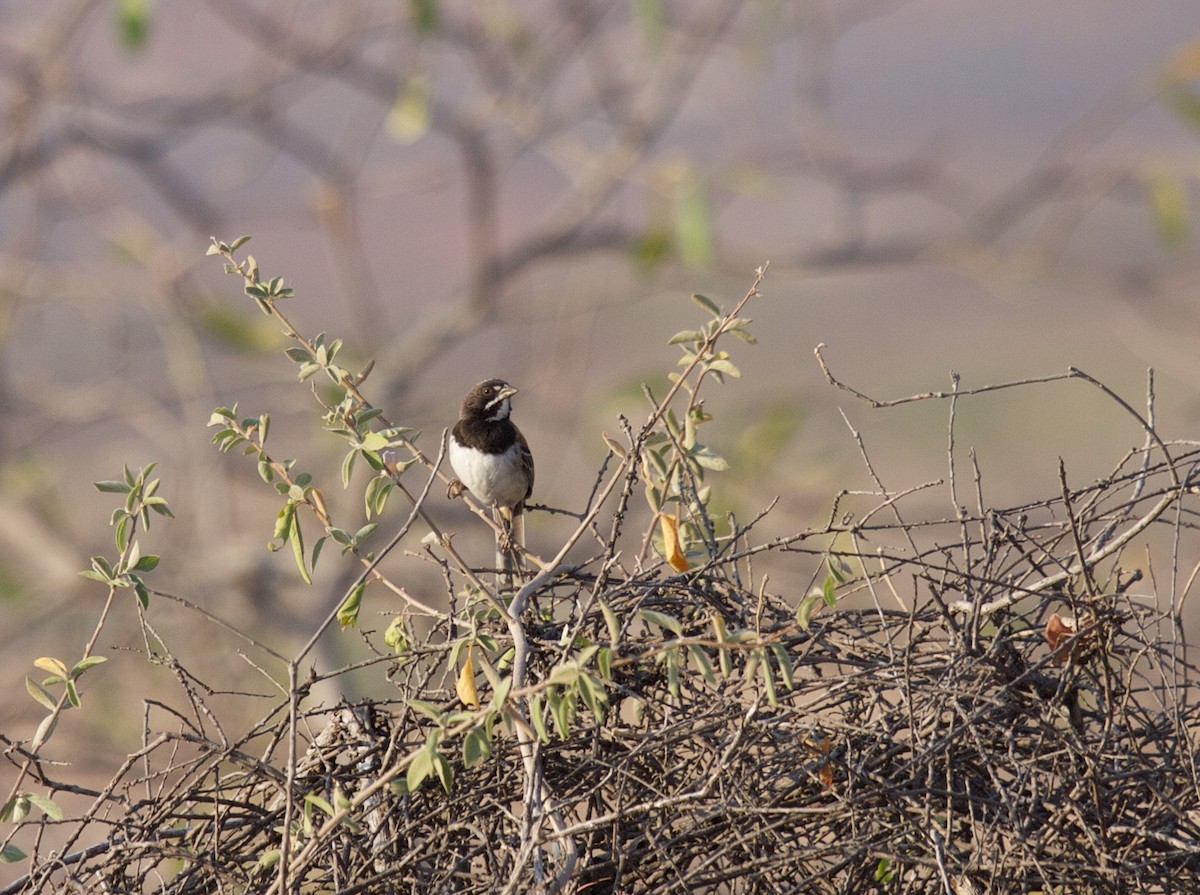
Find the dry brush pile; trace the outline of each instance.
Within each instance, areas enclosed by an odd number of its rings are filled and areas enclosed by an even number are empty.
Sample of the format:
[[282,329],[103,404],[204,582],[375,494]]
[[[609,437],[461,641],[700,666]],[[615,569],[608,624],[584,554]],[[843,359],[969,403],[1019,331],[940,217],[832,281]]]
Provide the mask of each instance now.
[[[280,698],[244,733],[228,732],[175,658],[184,701],[76,816],[55,816],[53,798],[73,788],[38,761],[36,743],[11,741],[5,754],[20,771],[17,827],[28,851],[23,874],[0,892],[329,893],[383,892],[780,893],[1186,892],[1200,888],[1200,824],[1193,655],[1184,642],[1182,608],[1192,585],[1184,560],[1195,547],[1193,480],[1200,449],[1163,442],[1148,421],[1114,395],[1114,405],[1142,420],[1148,439],[1100,482],[1071,488],[1028,506],[964,509],[954,518],[908,520],[910,491],[836,496],[827,523],[783,538],[758,538],[763,515],[746,523],[709,518],[704,477],[723,465],[695,436],[706,417],[699,390],[738,372],[722,346],[732,335],[751,340],[743,308],[756,295],[762,274],[728,313],[697,296],[709,319],[680,335],[681,370],[638,428],[625,424],[560,556],[526,559],[527,574],[507,593],[462,560],[423,507],[439,467],[365,401],[358,378],[336,367],[336,347],[294,336],[293,360],[342,384],[345,400],[327,408],[327,422],[377,474],[367,499],[410,498],[390,544],[415,527],[446,572],[446,605],[430,607],[380,570],[391,547],[366,550],[367,532],[338,529],[319,491],[266,449],[266,421],[217,413],[218,445],[248,450],[285,500],[275,535],[312,566],[298,521],[309,513],[364,569],[326,621],[354,624],[363,600],[394,598],[401,608],[371,661],[397,686],[394,700],[321,705],[310,697],[309,649],[281,661]],[[266,314],[287,290],[217,246]],[[811,590],[779,594],[757,570],[766,561],[813,576]],[[1136,550],[1157,534],[1169,545],[1169,574],[1150,575]],[[147,565],[139,558],[107,569],[113,580]],[[955,403],[971,391],[913,397]],[[1063,376],[1108,391],[1079,370]],[[134,476],[128,492],[145,496],[146,481]],[[132,588],[157,599],[139,573]]]

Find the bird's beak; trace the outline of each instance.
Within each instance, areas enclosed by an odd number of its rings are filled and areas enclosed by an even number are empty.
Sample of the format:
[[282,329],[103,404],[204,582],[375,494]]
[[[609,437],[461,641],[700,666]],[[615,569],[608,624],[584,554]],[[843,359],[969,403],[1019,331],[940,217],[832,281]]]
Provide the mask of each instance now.
[[506,398],[510,398],[518,393],[518,389],[511,386],[505,386],[498,394],[496,400],[502,400]]

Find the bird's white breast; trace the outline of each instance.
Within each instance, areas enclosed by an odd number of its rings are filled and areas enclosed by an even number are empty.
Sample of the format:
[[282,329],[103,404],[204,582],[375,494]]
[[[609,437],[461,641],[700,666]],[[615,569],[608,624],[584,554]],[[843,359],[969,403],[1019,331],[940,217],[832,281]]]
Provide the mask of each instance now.
[[485,504],[511,508],[524,499],[528,484],[521,470],[520,455],[521,446],[518,442],[502,454],[489,454],[462,446],[452,437],[448,447],[450,463],[456,475],[478,500]]

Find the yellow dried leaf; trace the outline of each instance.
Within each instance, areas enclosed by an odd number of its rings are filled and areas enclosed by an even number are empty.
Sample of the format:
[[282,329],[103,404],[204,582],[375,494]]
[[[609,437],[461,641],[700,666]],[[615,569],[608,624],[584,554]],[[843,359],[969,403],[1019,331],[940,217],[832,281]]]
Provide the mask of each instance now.
[[324,519],[329,519],[329,514],[328,507],[321,491],[317,488],[313,488],[309,494],[310,499],[314,507]]
[[472,650],[468,648],[466,659],[456,682],[456,693],[460,701],[468,708],[478,708],[479,702],[476,686],[474,670]]
[[607,447],[618,457],[623,460],[627,457],[627,452],[624,446],[605,432],[602,432],[602,437]]
[[678,534],[678,522],[676,518],[665,514],[659,514],[660,526],[663,537],[663,548],[664,556],[672,567],[676,570],[682,572],[690,569],[690,565],[680,546]]

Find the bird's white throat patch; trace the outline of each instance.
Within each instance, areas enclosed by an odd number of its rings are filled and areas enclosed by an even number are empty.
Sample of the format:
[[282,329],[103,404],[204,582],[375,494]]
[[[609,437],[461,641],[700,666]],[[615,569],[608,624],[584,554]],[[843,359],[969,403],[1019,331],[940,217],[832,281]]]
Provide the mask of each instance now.
[[507,419],[510,415],[511,411],[511,398],[507,396],[496,401],[490,402],[487,406],[491,413],[486,420],[493,422]]

